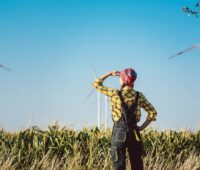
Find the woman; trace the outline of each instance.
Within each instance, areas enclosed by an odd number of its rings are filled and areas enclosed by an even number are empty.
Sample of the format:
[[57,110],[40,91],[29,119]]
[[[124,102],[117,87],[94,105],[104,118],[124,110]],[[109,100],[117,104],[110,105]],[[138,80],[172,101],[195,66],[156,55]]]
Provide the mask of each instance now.
[[[113,163],[113,170],[125,170],[126,164],[125,166],[126,158],[126,148],[128,148],[128,151],[132,170],[143,170],[143,162],[142,158],[143,150],[143,146],[139,130],[140,131],[144,130],[151,122],[156,120],[157,113],[153,106],[150,103],[141,92],[138,92],[133,89],[135,81],[137,77],[137,73],[132,68],[128,68],[121,71],[113,71],[103,75],[99,78],[96,79],[93,83],[94,88],[98,91],[105,95],[109,96],[111,98],[110,102],[112,113],[112,118],[114,122],[112,134],[111,145],[111,159]],[[121,90],[106,87],[103,85],[103,81],[110,76],[119,76],[119,81],[121,86]],[[140,120],[141,114],[141,109],[142,107],[148,114],[145,122],[141,126],[137,126],[137,122],[141,121]]]

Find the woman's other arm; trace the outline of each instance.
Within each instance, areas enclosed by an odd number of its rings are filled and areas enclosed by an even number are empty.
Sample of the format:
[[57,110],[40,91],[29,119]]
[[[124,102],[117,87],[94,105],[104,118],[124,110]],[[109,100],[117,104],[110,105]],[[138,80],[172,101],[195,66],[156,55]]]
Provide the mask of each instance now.
[[148,114],[148,115],[144,123],[140,126],[138,126],[139,130],[144,130],[151,122],[156,120],[157,112],[153,106],[146,98],[142,93],[141,100],[141,106]]

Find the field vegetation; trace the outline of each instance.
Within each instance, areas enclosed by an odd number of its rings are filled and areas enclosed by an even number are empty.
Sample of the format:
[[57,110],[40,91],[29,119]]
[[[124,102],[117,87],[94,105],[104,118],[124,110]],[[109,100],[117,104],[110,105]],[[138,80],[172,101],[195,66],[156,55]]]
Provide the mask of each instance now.
[[[37,169],[60,170],[58,169],[81,170],[108,170],[112,169],[112,164],[110,158],[110,145],[111,129],[99,131],[99,128],[84,128],[83,130],[79,131],[64,127],[62,128],[57,125],[49,126],[47,130],[42,130],[35,126],[23,131],[17,132],[8,132],[2,129],[0,131],[0,170],[21,169],[29,169],[33,170]],[[200,130],[194,132],[187,130],[177,132],[172,130],[162,131],[158,131],[153,129],[149,129],[142,132],[142,136],[145,148],[144,164],[146,170],[200,170]],[[127,169],[131,168],[127,159]]]

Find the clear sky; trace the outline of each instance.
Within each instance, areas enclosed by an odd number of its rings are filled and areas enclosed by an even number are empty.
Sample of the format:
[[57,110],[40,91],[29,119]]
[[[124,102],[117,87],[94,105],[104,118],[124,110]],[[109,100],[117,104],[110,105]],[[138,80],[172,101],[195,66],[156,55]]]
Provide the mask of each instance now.
[[[96,67],[97,74],[100,75],[112,70],[119,70],[129,67],[134,68],[138,74],[135,89],[142,92],[158,111],[157,121],[152,126],[161,129],[175,129],[188,128],[197,129],[200,125],[200,77],[200,50],[196,49],[173,60],[167,60],[168,57],[194,44],[200,43],[200,18],[189,17],[180,10],[185,6],[195,7],[197,0],[96,0],[50,0],[46,1],[36,0],[0,0],[0,63],[9,67],[14,71],[0,70],[0,127],[10,130],[16,130],[23,129],[32,125],[37,125],[43,128],[57,120],[62,125],[69,125],[77,128],[96,125],[97,121],[97,95],[96,91],[85,103],[84,100],[92,89],[92,83],[94,79],[94,74],[92,70],[92,65]],[[119,88],[118,78],[112,77],[105,81],[105,85],[110,87]],[[112,126],[111,114],[109,110],[109,126]],[[147,113],[143,112],[143,121]]]

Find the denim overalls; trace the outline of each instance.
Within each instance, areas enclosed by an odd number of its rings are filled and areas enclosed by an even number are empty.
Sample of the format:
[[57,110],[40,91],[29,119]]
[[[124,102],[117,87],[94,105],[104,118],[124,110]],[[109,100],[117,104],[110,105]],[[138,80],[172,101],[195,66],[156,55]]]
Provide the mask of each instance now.
[[143,146],[139,130],[138,131],[136,119],[134,112],[136,110],[138,102],[139,95],[138,91],[137,94],[135,102],[130,109],[124,102],[121,91],[119,91],[119,95],[121,102],[121,111],[122,115],[120,119],[118,121],[114,121],[111,143],[111,158],[113,165],[113,170],[125,170],[126,164],[126,148],[128,148],[128,150],[131,166],[131,170],[143,170],[143,161],[141,155],[142,157],[143,151]]

